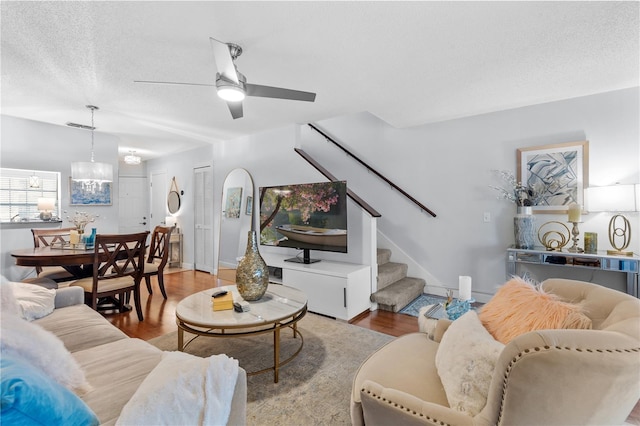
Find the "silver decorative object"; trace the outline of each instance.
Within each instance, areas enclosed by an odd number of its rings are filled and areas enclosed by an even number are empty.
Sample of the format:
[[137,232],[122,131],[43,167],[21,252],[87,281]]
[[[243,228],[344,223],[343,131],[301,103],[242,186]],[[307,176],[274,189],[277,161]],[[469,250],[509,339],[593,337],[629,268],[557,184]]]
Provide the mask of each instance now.
[[530,206],[518,206],[516,215],[514,218],[514,226],[515,248],[524,249],[533,249],[534,247],[536,235],[535,230],[535,216],[531,215],[532,209]]
[[248,232],[247,248],[244,256],[237,266],[236,273],[236,280],[238,291],[245,301],[255,301],[261,299],[266,292],[269,282],[269,275],[266,263],[261,256],[258,249],[257,235],[256,231],[252,230]]

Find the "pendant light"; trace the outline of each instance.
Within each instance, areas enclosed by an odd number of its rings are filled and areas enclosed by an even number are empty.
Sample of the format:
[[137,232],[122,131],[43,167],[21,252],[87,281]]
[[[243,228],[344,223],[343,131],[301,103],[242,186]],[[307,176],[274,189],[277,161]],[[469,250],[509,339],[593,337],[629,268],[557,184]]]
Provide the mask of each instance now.
[[111,164],[94,162],[94,111],[100,108],[96,106],[90,105],[85,106],[91,110],[91,127],[78,125],[74,125],[74,123],[68,123],[66,124],[75,127],[90,128],[91,132],[91,157],[90,162],[72,162],[71,167],[71,175],[73,180],[81,183],[84,190],[92,193],[101,188],[102,184],[113,181],[113,170]]
[[127,154],[124,158],[124,162],[127,164],[132,165],[139,165],[141,162],[141,157],[135,155],[135,151],[134,150],[130,150],[128,156]]

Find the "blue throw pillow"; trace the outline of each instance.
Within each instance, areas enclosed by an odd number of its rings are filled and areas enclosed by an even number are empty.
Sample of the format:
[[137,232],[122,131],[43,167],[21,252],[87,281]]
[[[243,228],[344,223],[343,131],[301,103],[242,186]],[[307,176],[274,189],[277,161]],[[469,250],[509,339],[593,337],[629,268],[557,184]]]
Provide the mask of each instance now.
[[54,381],[30,364],[6,353],[2,353],[0,360],[1,392],[1,405],[0,422],[9,425],[98,425],[99,421],[94,412],[73,392]]

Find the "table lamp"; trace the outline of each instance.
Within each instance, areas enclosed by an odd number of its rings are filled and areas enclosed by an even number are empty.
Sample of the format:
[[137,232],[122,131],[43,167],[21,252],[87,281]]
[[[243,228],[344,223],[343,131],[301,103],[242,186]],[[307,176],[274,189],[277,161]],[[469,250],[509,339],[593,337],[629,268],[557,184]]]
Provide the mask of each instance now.
[[40,212],[40,219],[44,221],[50,221],[52,218],[52,211],[55,210],[55,204],[56,200],[52,198],[38,198],[37,204],[37,208]]
[[610,244],[616,250],[608,250],[606,254],[615,255],[633,256],[633,252],[629,251],[625,251],[630,244],[631,234],[631,226],[629,220],[620,212],[632,212],[640,210],[640,184],[618,184],[610,186],[592,187],[586,189],[586,197],[588,210],[592,212],[617,212],[610,220],[608,233]]

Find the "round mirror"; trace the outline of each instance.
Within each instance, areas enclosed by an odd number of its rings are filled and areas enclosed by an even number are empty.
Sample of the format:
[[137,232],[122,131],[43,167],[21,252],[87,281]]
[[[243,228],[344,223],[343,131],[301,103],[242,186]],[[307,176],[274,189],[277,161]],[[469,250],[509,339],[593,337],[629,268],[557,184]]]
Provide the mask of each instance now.
[[234,169],[227,176],[224,182],[221,203],[221,214],[218,267],[218,278],[235,283],[235,272],[238,261],[245,253],[246,249],[248,233],[252,228],[254,186],[252,178],[248,171],[244,169]]
[[176,191],[172,191],[168,193],[167,203],[169,212],[173,214],[177,212],[179,210],[181,203],[180,196],[178,192]]

